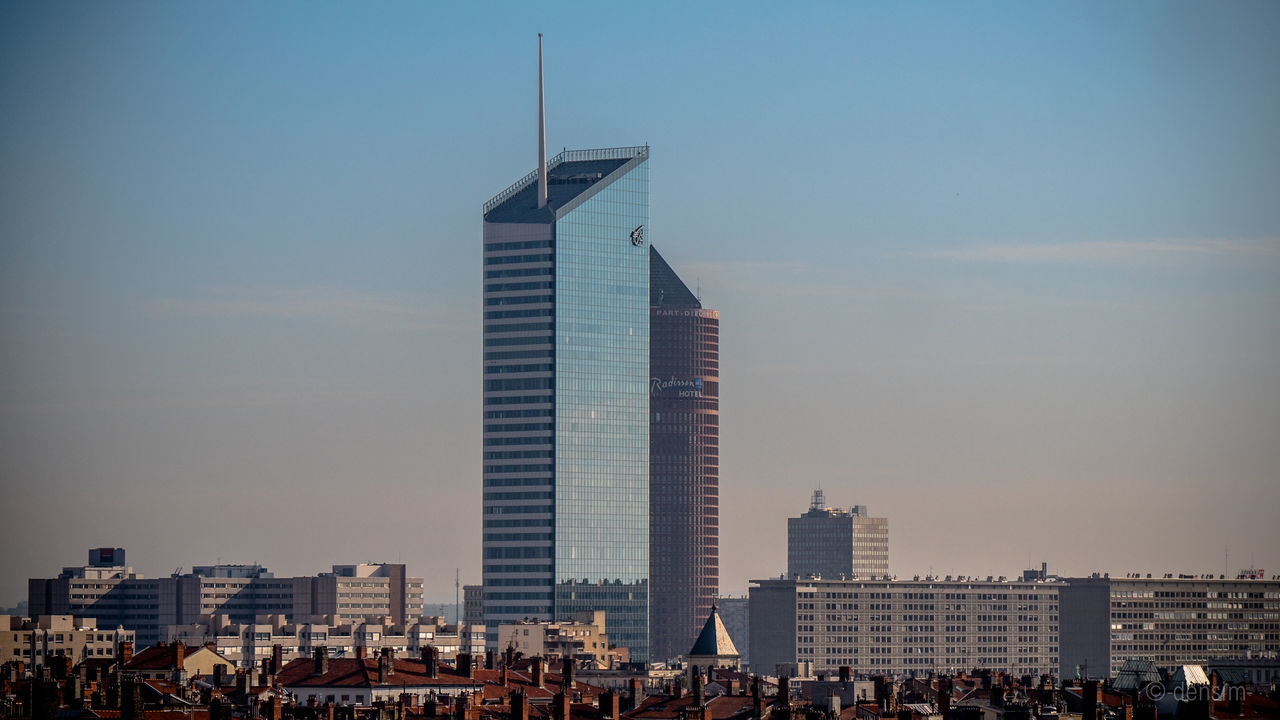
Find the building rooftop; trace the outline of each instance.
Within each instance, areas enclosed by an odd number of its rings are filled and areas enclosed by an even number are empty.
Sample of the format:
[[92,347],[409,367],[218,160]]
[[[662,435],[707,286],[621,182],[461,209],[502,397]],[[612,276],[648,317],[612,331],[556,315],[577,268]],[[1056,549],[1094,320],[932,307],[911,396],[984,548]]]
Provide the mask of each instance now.
[[613,173],[632,160],[648,158],[648,147],[642,146],[586,150],[565,151],[548,161],[548,202],[545,208],[537,208],[537,175],[536,170],[497,195],[484,205],[484,221],[492,223],[549,223],[555,219],[557,210],[568,205],[588,192],[600,189],[596,187]]
[[276,685],[288,687],[371,687],[472,686],[478,689],[484,684],[482,680],[462,676],[445,664],[438,665],[437,677],[429,677],[425,666],[421,661],[397,659],[392,660],[392,672],[386,681],[379,681],[379,658],[328,658],[325,673],[316,673],[314,659],[300,658],[287,663],[276,676]]
[[1160,681],[1161,679],[1154,662],[1150,660],[1131,659],[1125,661],[1118,673],[1112,685],[1113,689],[1122,691],[1139,690],[1151,683]]
[[680,278],[653,245],[650,245],[650,307],[690,308],[702,308],[701,302]]
[[687,656],[737,656],[739,653],[720,617],[717,608],[713,605],[712,610],[700,634]]

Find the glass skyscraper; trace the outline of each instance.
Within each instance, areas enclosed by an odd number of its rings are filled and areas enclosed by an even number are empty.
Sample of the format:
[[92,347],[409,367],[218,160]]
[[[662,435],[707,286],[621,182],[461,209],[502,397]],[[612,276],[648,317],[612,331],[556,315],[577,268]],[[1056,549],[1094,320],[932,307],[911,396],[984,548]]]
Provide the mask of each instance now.
[[485,621],[490,627],[524,618],[567,619],[581,610],[605,610],[609,639],[630,649],[632,661],[648,660],[649,588],[649,348],[648,147],[566,151],[547,162],[544,178],[536,170],[483,205],[483,596]]

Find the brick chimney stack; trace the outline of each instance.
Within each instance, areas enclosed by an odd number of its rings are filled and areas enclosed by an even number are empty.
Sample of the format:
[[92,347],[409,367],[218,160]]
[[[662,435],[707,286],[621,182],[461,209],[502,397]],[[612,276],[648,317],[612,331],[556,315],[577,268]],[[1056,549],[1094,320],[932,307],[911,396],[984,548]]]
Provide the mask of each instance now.
[[552,703],[553,720],[571,720],[570,715],[570,709],[571,697],[562,691],[554,695]]
[[562,662],[562,681],[565,692],[572,693],[576,686],[576,663],[574,659],[570,658],[565,658]]
[[378,677],[380,683],[387,683],[394,672],[394,658],[392,648],[384,647],[381,651],[378,661]]
[[185,654],[185,645],[180,641],[174,642],[174,667],[178,670],[182,670],[184,666]]
[[322,646],[313,650],[313,675],[323,675],[328,673],[328,659],[327,647]]
[[438,678],[438,650],[433,646],[429,645],[421,648],[421,656],[424,667],[425,675],[429,678]]
[[1094,680],[1086,680],[1083,685],[1082,698],[1082,720],[1097,720],[1098,686],[1098,681]]
[[121,665],[128,663],[132,658],[134,651],[134,643],[131,641],[124,641],[120,643],[120,647],[118,655],[118,659]]
[[528,697],[523,691],[516,691],[510,696],[511,708],[511,716],[512,720],[529,720],[530,716],[530,710]]
[[628,683],[629,689],[629,709],[633,709],[638,708],[643,701],[644,694],[642,681],[638,678],[631,678]]
[[456,654],[455,666],[457,674],[465,678],[469,679],[473,678],[473,659],[471,653],[461,652]]
[[271,663],[269,673],[273,675],[278,674],[283,666],[283,649],[281,644],[274,644],[272,648]]
[[537,657],[532,659],[531,674],[532,672],[532,684],[539,688],[545,688],[545,672],[544,661],[542,657]]
[[604,691],[598,695],[598,703],[599,713],[602,720],[619,720],[620,714],[620,699],[618,695],[612,691]]

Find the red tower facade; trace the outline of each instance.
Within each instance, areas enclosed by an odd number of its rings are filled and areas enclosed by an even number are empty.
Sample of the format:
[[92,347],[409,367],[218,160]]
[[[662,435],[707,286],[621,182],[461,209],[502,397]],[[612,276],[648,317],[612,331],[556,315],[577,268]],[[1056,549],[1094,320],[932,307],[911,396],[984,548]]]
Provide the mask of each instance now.
[[688,652],[711,610],[718,586],[719,562],[719,311],[705,309],[656,250],[650,247],[650,592],[650,659],[665,660]]

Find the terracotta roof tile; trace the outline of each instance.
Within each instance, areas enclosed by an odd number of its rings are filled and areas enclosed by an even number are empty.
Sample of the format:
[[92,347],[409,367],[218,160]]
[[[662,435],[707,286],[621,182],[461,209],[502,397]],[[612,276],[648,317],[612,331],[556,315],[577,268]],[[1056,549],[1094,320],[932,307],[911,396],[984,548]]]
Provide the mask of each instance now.
[[448,686],[472,686],[479,690],[484,684],[482,680],[465,678],[450,671],[446,665],[438,666],[437,678],[428,677],[423,662],[413,660],[393,660],[393,673],[386,682],[378,682],[379,660],[372,658],[329,658],[328,671],[322,675],[314,675],[314,660],[306,658],[298,658],[285,665],[277,675],[276,680],[278,685],[292,687],[328,687],[347,686],[351,687]]

